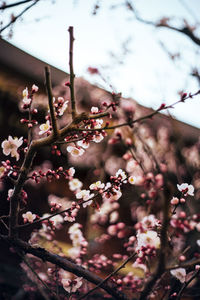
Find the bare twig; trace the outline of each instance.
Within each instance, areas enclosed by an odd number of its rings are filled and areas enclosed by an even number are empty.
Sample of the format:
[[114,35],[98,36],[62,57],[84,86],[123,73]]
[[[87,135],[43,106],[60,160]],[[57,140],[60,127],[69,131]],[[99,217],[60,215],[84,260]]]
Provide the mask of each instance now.
[[59,136],[59,131],[58,129],[56,117],[53,102],[53,98],[51,82],[50,68],[46,66],[45,69],[46,88],[47,89],[48,99],[50,113],[52,129],[53,129],[53,134],[56,140]]
[[23,10],[18,15],[13,17],[10,22],[0,29],[0,34],[6,29],[14,23],[15,23],[17,19],[18,19],[23,15],[30,9],[40,1],[41,0],[36,0],[28,6]]
[[21,1],[9,4],[3,4],[0,6],[0,10],[4,10],[10,8],[18,6],[29,2],[33,1],[35,0],[25,0]]
[[69,32],[69,38],[70,36],[69,43],[70,41],[69,48],[69,59],[70,77],[70,85],[71,101],[72,119],[73,119],[73,121],[76,116],[76,104],[75,99],[74,84],[74,80],[75,76],[73,68],[73,45],[74,41],[73,28],[71,25],[68,30]]
[[183,34],[190,38],[193,42],[199,46],[200,46],[200,39],[195,35],[194,34],[192,30],[189,26],[186,26],[182,28],[178,28],[170,25],[166,22],[155,22],[143,19],[136,10],[133,6],[133,4],[129,2],[131,1],[126,1],[126,4],[130,11],[132,11],[135,16],[135,17],[139,22],[156,27],[161,27],[165,28],[182,33]]

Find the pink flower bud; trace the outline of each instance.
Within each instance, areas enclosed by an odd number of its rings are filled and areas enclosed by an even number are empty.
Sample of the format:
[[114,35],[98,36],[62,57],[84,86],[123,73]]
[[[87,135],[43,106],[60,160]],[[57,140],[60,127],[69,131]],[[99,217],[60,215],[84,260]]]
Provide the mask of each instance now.
[[173,197],[171,201],[169,202],[173,205],[177,205],[179,203],[179,199],[177,197]]

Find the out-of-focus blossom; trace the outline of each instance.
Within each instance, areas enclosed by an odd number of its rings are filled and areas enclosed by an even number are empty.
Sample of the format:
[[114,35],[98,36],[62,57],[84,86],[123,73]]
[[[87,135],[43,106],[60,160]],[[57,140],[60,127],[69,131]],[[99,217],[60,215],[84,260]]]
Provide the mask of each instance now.
[[81,188],[83,184],[82,183],[79,179],[75,178],[73,178],[73,179],[69,181],[69,188],[72,192],[73,191],[77,190]]
[[13,189],[9,189],[8,192],[8,196],[9,198],[12,197],[14,190]]
[[85,201],[89,199],[90,199],[90,190],[82,190],[77,193],[76,194],[76,198],[79,199],[83,199]]
[[179,199],[177,197],[173,197],[170,202],[172,205],[177,205],[179,203]]
[[135,185],[136,180],[135,176],[131,176],[128,178],[128,182],[133,185],[134,183]]
[[17,137],[13,138],[10,136],[9,135],[8,140],[4,140],[1,145],[3,150],[4,155],[9,156],[7,155],[11,155],[11,157],[15,157],[17,161],[18,159],[19,161],[19,155],[18,151],[17,151],[19,147],[23,144],[23,137],[21,137],[18,139]]
[[[59,110],[58,115],[61,116],[63,115],[65,111],[68,107],[68,105],[69,101],[65,101],[62,106]],[[60,96],[58,99],[59,101]]]
[[78,146],[83,147],[81,148],[87,149],[88,148],[90,144],[86,141],[85,140],[81,140],[77,142]]
[[69,168],[68,172],[69,176],[73,177],[75,173],[75,171],[74,167],[70,167],[72,168]]
[[173,276],[177,278],[181,283],[184,283],[186,279],[186,270],[183,268],[178,268],[176,269],[170,271],[170,272],[172,275]]
[[74,279],[73,280],[73,281],[69,279],[61,279],[61,283],[62,283],[64,289],[69,293],[75,293],[81,286],[83,282],[82,281],[83,278],[82,277],[78,277]]
[[156,231],[155,231],[150,230],[143,233],[138,233],[137,236],[137,250],[141,249],[142,246],[147,247],[145,246],[155,247],[157,250],[160,246],[160,239]]
[[27,86],[23,91],[22,93],[23,99],[21,100],[25,103],[23,104],[30,105],[31,101],[31,98],[28,97],[29,95]]
[[0,169],[0,177],[1,179],[4,175],[6,171],[6,168],[3,166],[1,166]]
[[84,154],[85,150],[82,148],[78,148],[73,146],[69,146],[68,145],[67,150],[72,156],[77,157],[82,156]]
[[92,115],[93,114],[97,114],[99,111],[98,107],[92,107],[91,110]]
[[37,92],[39,90],[38,85],[37,87],[34,83],[32,86],[32,92]]
[[119,169],[116,173],[115,177],[116,176],[117,177],[121,176],[122,179],[120,180],[124,181],[127,177],[125,173],[122,169]]
[[101,181],[98,181],[96,182],[92,184],[91,184],[89,188],[92,190],[95,190],[102,189],[106,186],[105,185],[104,183],[101,183]]
[[92,141],[96,143],[100,143],[104,138],[104,136],[100,133],[96,134],[98,135],[93,136],[93,140]]

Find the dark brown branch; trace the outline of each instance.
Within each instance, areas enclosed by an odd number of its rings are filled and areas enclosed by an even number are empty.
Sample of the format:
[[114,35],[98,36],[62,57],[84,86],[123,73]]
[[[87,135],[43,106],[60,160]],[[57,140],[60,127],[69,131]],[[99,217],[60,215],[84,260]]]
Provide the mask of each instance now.
[[73,45],[74,41],[73,28],[71,25],[68,30],[69,32],[69,59],[70,77],[70,87],[71,101],[72,119],[73,119],[73,121],[76,116],[76,104],[75,99],[74,84],[74,80],[75,76],[73,68]]
[[13,17],[10,22],[0,29],[0,34],[6,29],[14,23],[15,23],[17,19],[19,19],[22,15],[26,14],[24,13],[26,12],[36,4],[40,1],[39,0],[35,0],[32,4],[28,6],[23,10],[18,15]]
[[99,288],[105,283],[113,276],[118,273],[118,271],[125,267],[126,264],[135,256],[136,256],[136,253],[134,253],[126,259],[119,267],[110,274],[95,287],[86,293],[86,294],[79,298],[79,300],[83,299],[93,292],[97,289]]
[[166,270],[171,270],[179,268],[188,268],[198,264],[200,264],[200,257],[199,259],[195,259],[184,263],[178,264],[172,266],[166,267]]
[[0,10],[4,10],[10,8],[18,6],[29,2],[33,1],[35,0],[25,0],[17,2],[11,4],[7,4],[6,6],[6,4],[2,4],[2,7],[1,5]]
[[25,182],[26,181],[29,170],[36,152],[35,151],[34,147],[31,145],[26,155],[23,165],[22,165],[18,179],[14,188],[13,194],[10,199],[10,203],[9,220],[9,236],[12,237],[16,236],[17,234],[18,215],[19,211],[20,195],[22,189]]
[[196,270],[193,275],[189,280],[184,283],[178,294],[176,298],[176,300],[180,300],[181,298],[181,296],[187,287],[195,278],[196,277],[200,274],[200,269],[198,270]]
[[[91,273],[91,272],[72,262],[67,259],[55,254],[53,254],[40,247],[33,247],[27,243],[19,239],[14,238],[10,238],[6,236],[0,235],[0,239],[9,242],[10,245],[17,248],[25,253],[29,253],[39,258],[43,261],[46,262],[44,261],[50,262],[63,269],[74,274],[75,275],[79,277],[82,277],[92,283],[96,285],[100,284],[102,282],[102,278],[96,275]],[[127,300],[127,297],[122,293],[118,291],[117,291],[116,287],[112,285],[109,283],[105,283],[101,285],[101,288],[116,299],[123,300]]]
[[53,131],[53,135],[55,138],[56,140],[59,136],[59,130],[58,130],[56,117],[53,102],[53,98],[51,82],[50,68],[46,66],[45,69],[45,70],[46,88],[48,97],[49,109],[50,111],[51,123]]

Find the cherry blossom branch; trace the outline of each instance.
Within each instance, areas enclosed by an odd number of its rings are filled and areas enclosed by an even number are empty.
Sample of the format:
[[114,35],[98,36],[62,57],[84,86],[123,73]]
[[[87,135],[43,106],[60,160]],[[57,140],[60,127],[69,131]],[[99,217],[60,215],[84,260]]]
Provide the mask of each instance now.
[[132,124],[140,122],[146,119],[150,119],[157,114],[162,111],[172,108],[179,103],[183,102],[188,99],[198,95],[200,94],[200,90],[199,90],[193,94],[190,94],[182,99],[182,98],[179,100],[169,105],[161,104],[161,106],[156,110],[151,113],[138,118],[138,119],[116,125],[108,127],[107,126],[100,128],[97,129],[93,128],[89,129],[79,128],[74,128],[74,130],[79,131],[95,131],[108,130],[112,130],[120,127],[134,125]]
[[[33,247],[29,244],[19,239],[13,238],[8,237],[3,235],[0,235],[0,239],[6,241],[11,245],[18,248],[26,253],[29,253],[39,258],[43,261],[46,261],[56,265],[61,268],[69,272],[70,272],[79,277],[82,277],[92,283],[97,285],[101,283],[102,279],[98,276],[94,274],[80,266],[74,263],[67,259],[55,254],[53,254],[43,248],[39,247]],[[118,291],[117,291],[116,287],[115,287],[109,283],[105,283],[101,285],[102,289],[115,298],[121,300],[127,300],[127,296],[122,293]]]
[[[17,228],[22,228],[31,226],[42,222],[43,221],[44,221],[48,220],[57,215],[62,214],[66,212],[67,212],[71,211],[72,207],[70,207],[68,208],[63,210],[50,215],[50,216],[43,218],[37,220],[32,222],[33,223],[27,223],[20,225],[17,226]],[[96,198],[101,194],[97,193],[95,195],[87,200],[83,200],[78,202],[78,205],[83,205],[81,204],[86,203],[90,201],[95,199]],[[108,188],[104,189],[103,193],[108,192],[113,188],[111,187],[112,188]],[[128,179],[126,177],[122,182]]]
[[200,269],[199,269],[195,271],[193,275],[189,280],[184,283],[178,294],[176,298],[176,300],[180,300],[181,299],[181,295],[182,295],[184,291],[187,287],[195,278],[196,277],[200,274]]
[[157,267],[155,272],[150,279],[146,284],[141,294],[139,299],[141,300],[145,300],[147,299],[149,294],[152,290],[157,281],[162,275],[166,270],[166,255],[168,243],[168,237],[167,235],[169,223],[169,219],[170,201],[169,202],[170,196],[170,191],[169,186],[166,186],[163,193],[163,218],[161,230],[161,238],[160,236],[161,244],[159,254],[159,259]]
[[125,266],[132,258],[136,256],[136,253],[134,253],[128,257],[118,268],[111,273],[102,281],[95,287],[89,291],[84,295],[79,298],[78,300],[84,299],[86,297],[97,289],[101,287],[102,285],[103,284],[107,282],[110,278],[119,272],[119,270],[120,270],[125,267]]
[[14,23],[15,23],[17,19],[19,19],[22,15],[26,14],[24,13],[26,12],[39,2],[41,0],[36,0],[28,6],[23,10],[18,15],[13,17],[10,22],[0,29],[0,34],[6,29]]
[[9,220],[9,237],[13,237],[17,235],[18,215],[19,211],[20,195],[22,189],[25,182],[26,181],[29,170],[32,164],[33,159],[36,153],[36,152],[34,148],[31,144],[27,153],[26,154],[24,162],[21,168],[20,173],[14,188],[12,196],[10,197],[10,201]]
[[73,68],[73,45],[74,41],[73,28],[71,25],[68,30],[69,32],[69,38],[70,36],[69,45],[69,59],[70,77],[70,85],[71,101],[71,102],[72,117],[73,121],[76,116],[76,104],[75,100],[74,85],[74,80],[75,76]]
[[51,79],[50,70],[48,66],[46,66],[45,69],[46,88],[47,90],[48,100],[50,112],[51,121],[53,132],[54,137],[57,139],[59,136],[59,130],[58,130],[56,117],[53,102],[53,97],[51,83]]

